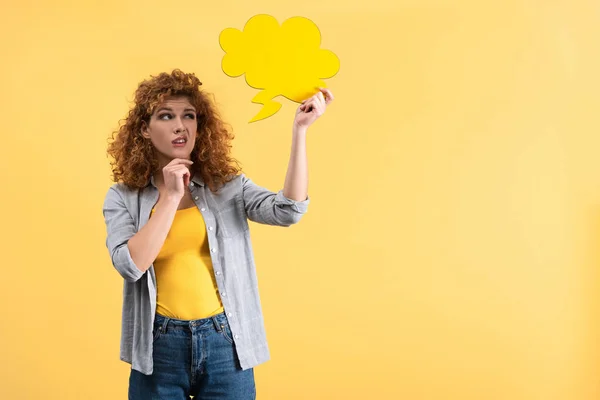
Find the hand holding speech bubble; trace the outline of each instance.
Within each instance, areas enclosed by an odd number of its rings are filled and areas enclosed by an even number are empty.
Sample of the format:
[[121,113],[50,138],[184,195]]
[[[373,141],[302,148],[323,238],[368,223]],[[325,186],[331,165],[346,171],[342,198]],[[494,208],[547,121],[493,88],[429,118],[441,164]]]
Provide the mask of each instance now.
[[280,25],[273,16],[261,14],[251,18],[244,27],[243,31],[233,28],[228,28],[222,31],[219,37],[220,46],[225,52],[222,61],[222,68],[225,74],[231,77],[236,77],[245,74],[245,79],[249,86],[262,90],[252,99],[253,103],[263,104],[263,108],[249,121],[254,122],[272,116],[281,108],[281,104],[272,99],[281,95],[292,101],[299,103],[313,95],[326,86],[323,80],[332,77],[339,71],[340,61],[334,53],[320,48],[321,36],[319,29],[312,21],[303,17],[291,17]]

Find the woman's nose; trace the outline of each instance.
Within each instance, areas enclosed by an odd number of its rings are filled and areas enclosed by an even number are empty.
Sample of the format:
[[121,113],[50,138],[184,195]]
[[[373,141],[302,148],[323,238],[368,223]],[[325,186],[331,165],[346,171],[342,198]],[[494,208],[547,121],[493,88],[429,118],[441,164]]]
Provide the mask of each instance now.
[[175,132],[180,132],[184,130],[185,128],[185,127],[181,118],[177,117],[174,122],[175,122],[174,129]]

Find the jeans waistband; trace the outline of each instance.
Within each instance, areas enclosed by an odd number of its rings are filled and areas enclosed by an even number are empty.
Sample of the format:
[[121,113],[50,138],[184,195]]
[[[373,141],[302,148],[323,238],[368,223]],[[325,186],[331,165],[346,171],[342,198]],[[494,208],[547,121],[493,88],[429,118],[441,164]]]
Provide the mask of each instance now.
[[154,323],[162,326],[163,333],[166,329],[168,325],[173,326],[186,327],[200,329],[205,329],[214,327],[218,331],[220,331],[223,325],[227,323],[227,319],[224,313],[220,313],[210,317],[201,319],[191,320],[182,320],[164,316],[160,314],[156,314]]

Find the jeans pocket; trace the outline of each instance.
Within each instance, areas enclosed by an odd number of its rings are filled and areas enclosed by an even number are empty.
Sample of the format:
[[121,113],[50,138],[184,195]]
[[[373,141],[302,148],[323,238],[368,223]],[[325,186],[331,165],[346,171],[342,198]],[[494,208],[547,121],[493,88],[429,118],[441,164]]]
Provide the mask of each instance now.
[[154,328],[153,341],[153,343],[157,341],[157,339],[161,336],[163,328],[162,329],[162,325],[159,326]]
[[233,345],[234,341],[233,343],[232,334],[229,325],[226,323],[220,323],[220,328],[221,326],[220,333],[229,343]]

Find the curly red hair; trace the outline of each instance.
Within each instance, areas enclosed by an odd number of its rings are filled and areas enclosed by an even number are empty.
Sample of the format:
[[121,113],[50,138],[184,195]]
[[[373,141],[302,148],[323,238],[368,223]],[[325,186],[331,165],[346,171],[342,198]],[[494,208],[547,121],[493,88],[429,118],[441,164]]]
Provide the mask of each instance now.
[[167,98],[185,96],[197,110],[197,126],[198,132],[193,150],[190,157],[194,164],[194,172],[199,174],[213,192],[241,171],[238,161],[231,157],[231,142],[235,135],[226,126],[207,94],[200,90],[201,82],[193,73],[185,73],[177,68],[170,73],[161,73],[140,83],[135,93],[134,106],[130,109],[126,118],[120,122],[120,126],[112,135],[107,152],[114,160],[111,165],[114,182],[121,182],[132,188],[142,188],[146,186],[150,178],[159,168],[155,150],[151,142],[143,137],[141,132],[144,123],[148,124],[156,106],[160,104]]

